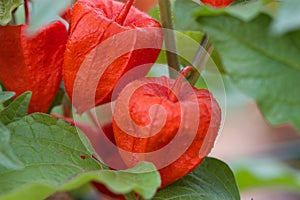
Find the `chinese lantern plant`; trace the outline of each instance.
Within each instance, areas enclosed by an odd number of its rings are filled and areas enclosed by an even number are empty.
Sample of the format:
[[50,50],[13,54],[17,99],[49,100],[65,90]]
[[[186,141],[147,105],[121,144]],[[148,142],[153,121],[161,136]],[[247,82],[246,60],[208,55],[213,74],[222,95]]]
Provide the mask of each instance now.
[[[110,0],[78,0],[72,8],[69,36],[66,27],[60,22],[51,22],[40,27],[31,38],[26,36],[27,25],[12,26],[7,25],[0,28],[1,33],[0,79],[8,90],[16,91],[17,95],[15,99],[11,99],[12,93],[0,92],[0,137],[1,141],[0,154],[6,159],[0,159],[0,199],[44,199],[55,192],[73,190],[91,181],[106,193],[122,199],[150,199],[173,198],[183,194],[200,198],[204,194],[213,199],[227,198],[239,200],[239,193],[232,172],[226,164],[213,158],[205,158],[211,150],[220,125],[221,111],[217,102],[208,90],[195,88],[183,80],[190,68],[175,79],[164,77],[144,77],[155,61],[161,49],[163,40],[162,28],[159,22],[132,6],[133,1],[129,0],[124,4]],[[107,125],[102,129],[85,124],[75,122],[65,116],[56,117],[34,112],[45,112],[54,96],[63,76],[66,90],[79,114],[98,105],[112,101],[112,94],[118,81],[133,68],[140,72],[131,77],[132,83],[122,85],[123,90],[116,97],[116,104],[112,124]],[[165,111],[165,125],[154,135],[148,138],[147,126],[151,129],[162,122],[155,112],[151,121],[149,116],[155,107],[163,107]],[[129,46],[132,50],[115,58],[114,62],[106,66],[101,65],[104,61],[100,55],[93,57],[93,53],[103,53],[107,59],[119,48]],[[87,83],[102,70],[103,75],[97,84],[93,104],[86,103],[84,100],[90,97],[86,91],[92,90]],[[105,166],[106,157],[113,160],[115,155],[119,162],[123,162],[128,166],[126,170],[110,169],[110,165]],[[116,149],[108,157],[99,146],[106,147],[102,140],[104,136]],[[134,42],[126,38],[116,41],[117,35],[127,31],[133,31],[136,35]],[[132,90],[136,83],[144,85],[136,90],[127,105],[125,100],[128,90]],[[145,155],[164,148],[170,144],[172,148],[149,159]],[[130,136],[126,129],[134,123],[141,127]],[[96,48],[109,40],[113,41],[104,49]],[[90,71],[80,72],[81,65],[89,66]],[[45,5],[57,4],[52,0],[44,0]],[[202,181],[201,184],[193,184],[193,177]],[[30,93],[22,93],[27,90],[33,91],[30,103]],[[56,14],[62,13],[65,8],[56,12]],[[139,138],[135,136],[147,136],[147,138]],[[38,9],[32,0],[33,8]],[[134,49],[136,45],[144,48]],[[75,103],[74,96],[80,100]],[[34,114],[27,115],[28,105],[29,112]],[[189,193],[192,189],[196,194]],[[24,1],[26,8],[28,1]],[[173,157],[170,161],[167,157]]]

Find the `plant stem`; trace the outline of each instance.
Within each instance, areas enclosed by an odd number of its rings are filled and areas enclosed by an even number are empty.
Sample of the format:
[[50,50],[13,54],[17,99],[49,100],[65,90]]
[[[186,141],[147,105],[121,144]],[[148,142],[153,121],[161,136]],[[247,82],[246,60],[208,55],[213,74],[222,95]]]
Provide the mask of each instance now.
[[190,66],[188,66],[186,67],[180,71],[180,73],[177,77],[173,86],[172,91],[170,91],[170,93],[168,97],[168,99],[174,102],[177,102],[178,100],[177,96],[178,96],[181,89],[182,83],[183,83],[183,79],[187,76],[188,73],[194,71],[194,68]]
[[205,51],[204,51],[208,43],[208,38],[207,34],[204,34],[202,40],[201,40],[199,48],[198,48],[196,53],[194,57],[192,62],[193,66],[199,66],[199,62],[201,62],[201,60]]
[[197,70],[194,70],[189,78],[189,81],[191,85],[194,85],[198,79],[200,75],[200,70],[202,62],[206,53],[205,49],[208,43],[208,37],[205,33],[201,41],[199,48],[198,48],[196,53],[193,59],[192,64],[196,69]]
[[132,7],[134,0],[127,0],[125,3],[125,4],[116,18],[115,21],[116,22],[121,25],[123,25],[129,12],[131,7]]
[[162,22],[163,31],[165,47],[166,47],[166,54],[168,66],[176,71],[170,70],[170,77],[172,78],[176,78],[178,73],[175,72],[180,70],[180,66],[178,57],[176,53],[177,51],[175,35],[173,29],[172,13],[170,0],[159,0],[160,15]]
[[29,0],[24,0],[24,4],[25,14],[25,24],[28,25],[29,25],[30,21],[29,5]]
[[208,59],[210,54],[211,54],[214,48],[214,46],[212,45],[210,45],[207,50],[204,54],[198,66],[197,65],[197,70],[194,70],[194,73],[190,76],[189,81],[191,85],[195,85],[200,75],[200,73],[204,67],[207,62]]

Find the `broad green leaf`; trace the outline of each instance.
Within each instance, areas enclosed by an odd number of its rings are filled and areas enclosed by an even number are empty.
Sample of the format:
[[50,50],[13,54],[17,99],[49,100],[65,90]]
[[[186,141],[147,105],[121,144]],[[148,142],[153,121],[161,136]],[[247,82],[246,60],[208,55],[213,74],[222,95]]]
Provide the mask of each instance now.
[[199,9],[200,5],[199,3],[196,3],[190,0],[176,0],[174,4],[173,14],[174,16],[174,27],[176,30],[195,31],[199,31],[199,25],[196,20],[194,16],[193,18],[193,13]]
[[214,158],[206,158],[200,166],[192,172],[187,175],[178,181],[167,187],[159,191],[152,200],[189,200],[193,199],[210,200],[239,200],[240,196],[233,174],[230,168],[226,164],[221,161]]
[[262,157],[264,158],[257,159],[259,158],[253,159],[241,160],[238,162],[232,164],[233,169],[235,173],[238,185],[241,190],[266,187],[278,187],[287,189],[295,191],[299,191],[300,183],[300,172],[288,166],[282,162],[276,159]]
[[104,181],[100,179],[106,180],[106,186],[112,191],[116,193],[120,193],[125,194],[130,192],[133,190],[144,197],[146,199],[151,199],[155,195],[157,188],[161,185],[161,181],[160,176],[154,165],[151,163],[143,162],[138,164],[133,168],[127,170],[121,171],[117,171],[109,170],[103,171],[101,178],[95,179],[103,183]]
[[[65,122],[56,118],[42,114],[33,114],[11,123],[7,126],[11,133],[11,145],[17,157],[24,165],[23,169],[16,170],[12,169],[4,171],[0,171],[0,199],[26,199],[22,197],[29,199],[41,199],[46,197],[57,190],[60,185],[80,173],[90,170],[102,169],[98,162],[94,160],[90,154],[85,148],[77,134],[76,129]],[[37,194],[31,189],[42,191]],[[86,159],[83,159],[79,156],[85,156]]]
[[60,20],[59,16],[61,12],[63,12],[72,1],[70,0],[32,0],[32,9],[30,15],[31,20],[30,25],[30,32],[34,32],[36,30],[40,27],[49,23],[56,20]]
[[28,200],[38,200],[43,199],[55,192],[75,189],[93,180],[103,183],[109,188],[117,193],[127,193],[134,191],[147,198],[151,198],[160,184],[160,177],[153,164],[146,163],[142,163],[134,168],[123,171],[116,171],[110,170],[93,158],[91,151],[87,150],[80,138],[76,128],[63,121],[44,114],[37,113],[25,117],[17,121],[10,123],[7,127],[11,133],[11,145],[17,158],[25,165],[20,169],[9,169],[5,171],[0,171],[0,200],[13,200],[17,199]]
[[26,92],[21,95],[5,108],[0,113],[0,122],[1,120],[3,124],[6,125],[12,122],[20,119],[26,115],[27,115],[28,111],[28,107],[30,100],[31,96],[31,92]]
[[17,158],[13,151],[13,150],[10,145],[10,131],[5,127],[1,121],[0,122],[0,165],[0,172],[4,172],[7,169],[19,169],[23,167],[23,164]]
[[291,31],[298,30],[300,29],[300,1],[298,0],[283,0],[281,4],[278,15],[275,19],[272,25],[272,29],[274,33],[280,35]]
[[223,15],[215,17],[204,17],[200,19],[200,23],[204,26],[204,30],[208,33],[223,61],[225,70],[237,87],[244,93],[253,98],[255,98],[264,116],[273,124],[279,124],[289,122],[293,124],[300,130],[300,120],[299,116],[300,110],[300,95],[298,86],[300,85],[300,32],[276,38],[271,36],[268,30],[271,19],[265,15],[261,15],[254,20],[248,23],[244,22],[232,17]]
[[4,26],[11,21],[12,15],[12,11],[22,4],[23,2],[23,0],[0,0],[0,25]]

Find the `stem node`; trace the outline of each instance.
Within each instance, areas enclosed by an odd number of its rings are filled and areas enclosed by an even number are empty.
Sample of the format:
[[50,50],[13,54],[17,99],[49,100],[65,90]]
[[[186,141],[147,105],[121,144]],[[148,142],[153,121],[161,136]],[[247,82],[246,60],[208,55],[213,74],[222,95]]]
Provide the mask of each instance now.
[[115,23],[116,22],[121,25],[123,25],[129,12],[131,7],[132,7],[134,0],[127,0],[125,4],[118,15],[115,19]]
[[180,73],[176,79],[176,80],[172,89],[169,94],[168,98],[173,102],[177,102],[178,100],[177,96],[178,96],[182,86],[183,80],[188,74],[189,73],[194,71],[194,68],[190,66],[188,66],[183,69],[182,69]]

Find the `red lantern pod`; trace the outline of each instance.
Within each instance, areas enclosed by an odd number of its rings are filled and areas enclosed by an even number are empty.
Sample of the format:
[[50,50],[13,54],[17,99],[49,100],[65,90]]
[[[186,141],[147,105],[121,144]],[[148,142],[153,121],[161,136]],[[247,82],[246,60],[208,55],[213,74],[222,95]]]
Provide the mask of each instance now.
[[72,8],[73,7],[69,6],[59,15],[68,23],[72,22],[71,21],[72,15]]
[[67,39],[67,31],[65,25],[57,20],[39,29],[38,32],[31,36],[26,34],[27,25],[11,26],[0,26],[0,78],[7,90],[16,92],[17,96],[27,91],[32,91],[32,97],[29,108],[29,113],[38,112],[46,112],[55,96],[60,84],[62,80],[62,69],[65,46]]
[[[70,35],[68,41],[65,55],[64,70],[64,76],[65,88],[78,112],[81,113],[97,105],[111,101],[112,92],[119,79],[128,71],[136,67],[143,65],[140,69],[139,73],[135,74],[134,79],[145,76],[148,71],[157,58],[159,54],[162,43],[162,33],[160,24],[145,13],[138,10],[131,6],[133,1],[129,0],[126,4],[120,2],[109,0],[80,0],[72,7],[72,15]],[[125,50],[120,56],[115,51],[121,51]],[[90,101],[86,100],[92,96],[96,97]],[[82,66],[86,66],[86,70],[82,70]],[[120,33],[124,34],[120,39]],[[104,62],[110,59],[108,63]],[[96,84],[95,88],[92,86]]]
[[229,5],[233,2],[235,1],[233,0],[201,0],[202,3],[218,8],[221,7],[225,7]]
[[141,78],[127,85],[122,91],[117,99],[114,111],[113,126],[114,134],[117,146],[121,149],[120,153],[124,161],[128,167],[132,167],[142,161],[146,161],[154,163],[158,169],[161,176],[162,182],[161,188],[168,185],[179,179],[199,165],[212,148],[219,129],[221,117],[221,111],[217,102],[208,90],[194,88],[185,82],[178,84],[182,79],[175,80],[164,77],[156,78]]

